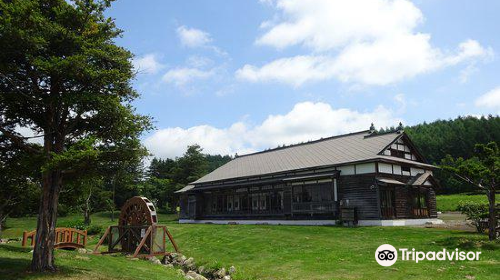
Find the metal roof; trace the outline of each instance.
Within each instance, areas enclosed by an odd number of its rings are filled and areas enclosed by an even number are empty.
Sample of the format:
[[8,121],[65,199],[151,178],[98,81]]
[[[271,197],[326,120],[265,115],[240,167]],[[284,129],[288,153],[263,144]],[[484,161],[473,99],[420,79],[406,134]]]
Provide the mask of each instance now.
[[432,165],[425,164],[396,157],[380,155],[380,153],[403,134],[399,132],[394,132],[376,135],[370,135],[368,130],[360,132],[336,136],[305,143],[275,149],[237,157],[231,161],[199,179],[191,184],[198,184],[229,179],[242,178],[294,170],[324,166],[330,166],[341,165],[355,162],[371,160],[381,160],[415,164],[423,166],[432,167]]
[[186,186],[181,189],[177,191],[174,192],[176,193],[183,193],[188,191],[194,188],[196,186],[192,185],[188,185]]

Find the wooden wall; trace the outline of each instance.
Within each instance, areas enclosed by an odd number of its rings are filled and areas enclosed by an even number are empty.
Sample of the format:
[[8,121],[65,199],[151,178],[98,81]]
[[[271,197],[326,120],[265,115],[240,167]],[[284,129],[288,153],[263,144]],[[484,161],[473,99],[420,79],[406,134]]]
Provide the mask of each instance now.
[[358,219],[362,220],[367,219],[380,219],[380,210],[378,196],[374,174],[368,174],[364,175],[342,176],[338,179],[339,197],[340,200],[347,199],[349,200],[349,207],[357,207]]

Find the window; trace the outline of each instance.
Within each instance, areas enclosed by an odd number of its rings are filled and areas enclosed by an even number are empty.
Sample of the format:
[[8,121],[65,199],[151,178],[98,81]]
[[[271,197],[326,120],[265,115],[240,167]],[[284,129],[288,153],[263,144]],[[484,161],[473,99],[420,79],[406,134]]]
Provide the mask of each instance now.
[[283,208],[283,201],[282,196],[283,198],[283,193],[281,190],[280,192],[276,192],[272,193],[271,203],[272,205],[272,209],[275,210],[282,210]]
[[404,153],[403,151],[391,149],[391,156],[397,157],[404,158]]
[[252,210],[258,210],[259,208],[259,199],[258,201],[259,197],[258,194],[251,194],[252,208]]
[[240,196],[239,195],[235,195],[233,199],[233,210],[237,211],[241,209],[239,209],[240,207],[239,208],[240,204],[239,200],[240,198]]
[[293,202],[310,202],[333,201],[333,190],[332,183],[327,183],[325,184],[308,185],[302,186],[295,186],[293,190],[294,197]]

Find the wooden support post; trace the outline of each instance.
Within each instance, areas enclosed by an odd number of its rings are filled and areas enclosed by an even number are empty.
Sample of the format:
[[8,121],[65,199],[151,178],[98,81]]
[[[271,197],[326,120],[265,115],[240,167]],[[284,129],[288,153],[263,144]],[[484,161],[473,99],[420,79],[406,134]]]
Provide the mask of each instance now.
[[[98,249],[102,244],[107,236],[110,232],[111,227],[108,227],[104,234],[99,241],[96,246],[93,253],[95,254],[99,254]],[[86,235],[84,238],[86,239]],[[86,241],[85,242],[86,244]]]
[[174,248],[177,253],[179,252],[177,245],[174,240],[172,236],[168,230],[167,228],[166,231],[166,232]]
[[23,232],[22,247],[25,247],[26,246],[27,236],[27,232],[25,231]]
[[146,241],[148,236],[150,235],[152,228],[152,226],[149,226],[148,229],[145,234],[139,245],[136,249],[133,256],[135,258],[139,254],[140,250],[144,245]]

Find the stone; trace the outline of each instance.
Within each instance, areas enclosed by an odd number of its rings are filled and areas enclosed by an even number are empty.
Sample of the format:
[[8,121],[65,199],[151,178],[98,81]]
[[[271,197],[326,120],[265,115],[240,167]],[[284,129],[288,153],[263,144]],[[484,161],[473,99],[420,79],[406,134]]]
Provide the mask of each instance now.
[[162,264],[160,260],[157,259],[151,262],[155,263],[153,264],[161,265]]
[[85,250],[87,251],[87,254],[93,254],[94,251],[90,249]]
[[193,271],[188,271],[186,274],[186,278],[189,277],[190,277],[195,280],[207,280],[207,278],[202,275],[199,274]]
[[233,266],[231,266],[228,271],[229,275],[234,275],[232,274],[236,273],[236,268]]
[[231,280],[231,276],[229,275],[227,275],[223,277],[222,280]]
[[87,252],[87,250],[83,248],[79,248],[78,251],[78,253],[82,254],[86,254]]
[[181,255],[181,256],[177,258],[178,262],[182,264],[184,264],[185,260],[186,262],[186,257],[183,255]]
[[170,263],[168,264],[163,265],[168,268],[174,268],[174,265]]
[[190,270],[196,270],[196,266],[193,258],[192,257],[188,258],[188,259],[184,261],[183,265]]
[[186,259],[184,262],[185,265],[189,265],[194,263],[194,258],[190,257],[191,258]]
[[140,259],[136,258],[129,258],[129,260],[133,261],[137,261]]
[[184,276],[185,274],[185,273],[182,269],[178,269],[177,272],[178,274]]
[[199,272],[197,273],[203,274],[205,271],[205,267],[204,266],[200,266],[201,267],[198,267],[197,271]]
[[226,269],[224,268],[219,269],[216,273],[216,275],[220,278],[224,278],[222,277],[226,276],[227,272],[226,274]]

